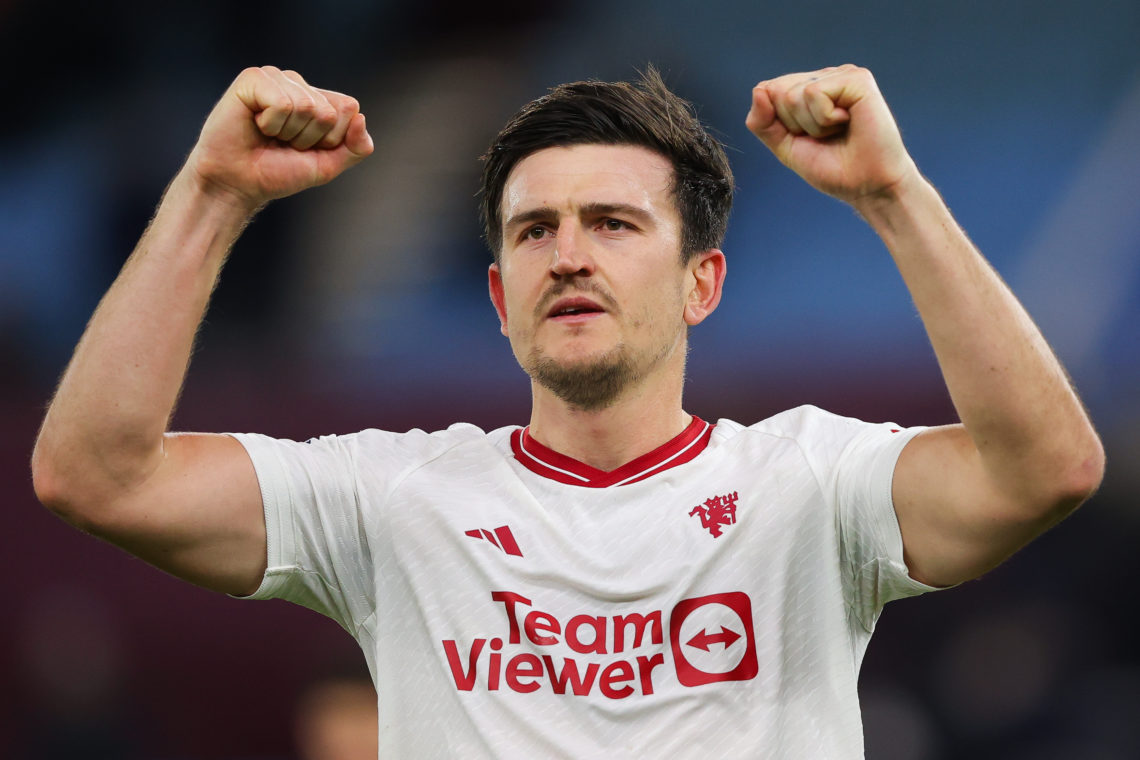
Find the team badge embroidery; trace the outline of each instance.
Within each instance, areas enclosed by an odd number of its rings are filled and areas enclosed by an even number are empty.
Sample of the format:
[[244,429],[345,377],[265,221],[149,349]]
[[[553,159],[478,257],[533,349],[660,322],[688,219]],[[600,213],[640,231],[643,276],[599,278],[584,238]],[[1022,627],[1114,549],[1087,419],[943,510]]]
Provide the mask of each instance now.
[[706,499],[704,503],[693,508],[689,513],[689,517],[698,516],[703,528],[709,531],[713,538],[721,537],[725,526],[735,524],[738,495],[737,491],[730,494],[714,496]]

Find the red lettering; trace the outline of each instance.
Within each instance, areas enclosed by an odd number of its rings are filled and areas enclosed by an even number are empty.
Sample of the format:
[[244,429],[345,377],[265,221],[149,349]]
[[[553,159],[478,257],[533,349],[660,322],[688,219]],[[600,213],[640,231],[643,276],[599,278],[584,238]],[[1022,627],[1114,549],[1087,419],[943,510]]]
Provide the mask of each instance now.
[[540,684],[533,681],[522,683],[519,678],[540,678],[543,673],[542,663],[536,654],[522,653],[508,661],[505,675],[508,687],[514,691],[524,693],[529,693],[540,689]]
[[614,630],[614,653],[619,653],[625,650],[624,634],[626,625],[632,625],[634,634],[632,648],[637,648],[641,646],[647,624],[652,622],[651,635],[651,643],[659,645],[663,643],[663,632],[661,611],[657,610],[647,615],[635,614],[614,616],[613,620]]
[[489,658],[488,681],[488,690],[498,690],[501,670],[501,655],[499,651],[502,647],[502,640],[497,637],[491,640],[490,648],[495,651],[491,653]]
[[552,658],[548,655],[543,655],[542,659],[546,666],[547,674],[555,694],[565,694],[568,682],[574,695],[583,696],[588,694],[592,686],[599,667],[597,663],[591,663],[587,666],[584,676],[580,675],[575,661],[569,657],[565,659],[561,672],[556,675]]
[[491,596],[494,601],[504,602],[504,604],[509,623],[509,643],[514,644],[520,643],[521,639],[519,626],[514,607],[515,603],[521,603],[527,606],[532,605],[530,600],[518,594],[511,592],[492,592]]
[[[601,654],[607,654],[605,638],[606,622],[604,617],[595,617],[584,615],[576,615],[569,620],[565,630],[566,640],[571,649],[582,654],[594,653]],[[594,638],[589,644],[583,643],[577,633],[583,627],[592,628],[594,632]]]
[[[590,695],[596,682],[602,695],[609,699],[624,699],[640,691],[644,695],[654,695],[653,671],[666,663],[662,652],[629,659],[598,663],[562,658],[556,668],[554,657],[507,648],[523,643],[523,632],[529,644],[547,647],[564,642],[575,653],[586,655],[604,655],[652,645],[660,646],[664,643],[663,610],[606,617],[577,614],[564,624],[552,613],[535,609],[531,600],[513,591],[491,591],[492,600],[503,604],[508,623],[508,637],[474,638],[465,659],[460,653],[455,639],[442,641],[447,663],[458,690],[473,691],[479,679],[480,658],[486,648],[485,681],[488,692],[504,688],[523,694],[540,691],[544,674],[555,694]],[[612,638],[607,628],[613,626]],[[519,605],[533,609],[520,610]]]
[[613,688],[614,684],[632,680],[634,674],[631,665],[626,660],[619,660],[610,664],[602,671],[599,681],[600,690],[605,697],[612,699],[622,699],[633,693],[633,687],[627,685],[619,688]]
[[472,644],[468,660],[468,670],[464,673],[455,640],[443,640],[444,650],[454,679],[459,690],[472,691],[477,671],[477,659],[486,639],[475,639]]
[[650,695],[654,693],[652,679],[652,671],[655,666],[662,665],[664,661],[663,654],[659,652],[650,657],[642,656],[637,656],[637,661],[640,678],[642,693],[646,695]]
[[537,645],[544,646],[558,643],[556,636],[545,636],[539,635],[539,631],[556,635],[562,632],[557,619],[547,613],[535,610],[529,613],[526,617],[524,623],[524,629],[530,641]]

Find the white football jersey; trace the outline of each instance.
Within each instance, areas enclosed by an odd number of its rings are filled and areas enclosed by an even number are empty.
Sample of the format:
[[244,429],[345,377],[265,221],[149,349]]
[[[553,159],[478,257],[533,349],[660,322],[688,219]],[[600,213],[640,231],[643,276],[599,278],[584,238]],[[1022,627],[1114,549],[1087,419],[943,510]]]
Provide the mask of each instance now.
[[465,423],[434,433],[368,431],[296,442],[238,434],[254,463],[265,503],[269,567],[255,598],[285,598],[332,617],[358,640],[378,689],[381,758],[754,758],[800,760],[864,757],[856,678],[871,632],[885,602],[932,589],[908,577],[890,491],[894,465],[904,444],[922,429],[870,424],[802,406],[749,427],[724,419],[713,425],[697,419],[674,440],[611,473],[595,469],[545,448],[520,427],[485,432]]

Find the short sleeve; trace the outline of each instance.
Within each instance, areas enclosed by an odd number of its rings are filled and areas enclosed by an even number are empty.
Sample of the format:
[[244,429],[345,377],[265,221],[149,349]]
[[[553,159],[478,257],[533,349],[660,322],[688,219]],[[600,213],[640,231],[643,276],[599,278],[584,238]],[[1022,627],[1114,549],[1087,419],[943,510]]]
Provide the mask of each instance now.
[[893,600],[937,590],[910,577],[904,560],[902,537],[892,500],[892,487],[895,465],[905,445],[925,428],[902,428],[891,423],[879,424],[863,424],[842,450],[835,467],[834,490],[842,559],[849,603],[855,616],[867,631],[871,631],[884,605]]
[[330,617],[351,633],[371,614],[374,596],[371,592],[371,554],[359,495],[354,453],[354,436],[326,436],[303,443],[255,434],[234,434],[253,461],[263,500],[267,538],[267,569],[260,586],[249,599],[278,598],[297,603]]
[[303,443],[255,434],[233,434],[252,458],[262,496],[267,534],[267,569],[260,586],[249,599],[278,598],[297,603],[330,617],[353,635],[377,609],[376,567],[382,563],[385,550],[388,503],[397,484],[411,472],[462,443],[486,436],[476,425],[456,424],[445,430],[428,433],[419,429],[398,433],[371,429],[348,435],[315,438]]
[[902,539],[892,500],[892,481],[898,457],[907,443],[927,428],[921,427],[904,428],[892,423],[871,423],[838,415],[810,406],[802,406],[772,418],[764,426],[796,441],[811,467],[835,520],[844,596],[852,615],[866,631],[871,632],[883,607],[888,601],[936,590],[911,578],[904,562]]

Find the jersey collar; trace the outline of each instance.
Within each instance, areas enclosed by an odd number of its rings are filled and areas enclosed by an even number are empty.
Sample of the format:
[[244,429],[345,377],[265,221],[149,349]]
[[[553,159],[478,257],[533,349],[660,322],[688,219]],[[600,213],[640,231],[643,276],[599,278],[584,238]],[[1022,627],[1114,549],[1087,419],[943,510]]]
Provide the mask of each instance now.
[[666,470],[691,461],[707,447],[714,426],[694,416],[691,423],[677,436],[661,446],[609,472],[595,468],[548,448],[529,435],[529,427],[517,429],[511,434],[511,446],[517,461],[532,472],[564,484],[601,488],[626,485],[640,481]]

